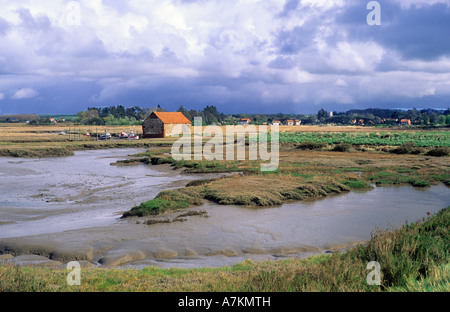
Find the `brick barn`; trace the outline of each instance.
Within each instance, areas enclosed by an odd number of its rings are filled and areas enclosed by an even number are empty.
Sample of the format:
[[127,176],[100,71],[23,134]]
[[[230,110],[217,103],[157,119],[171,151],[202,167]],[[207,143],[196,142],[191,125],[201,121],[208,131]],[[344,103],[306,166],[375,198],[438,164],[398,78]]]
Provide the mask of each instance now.
[[191,126],[192,123],[180,112],[153,112],[143,123],[143,138],[158,138],[171,137],[173,128],[178,125]]

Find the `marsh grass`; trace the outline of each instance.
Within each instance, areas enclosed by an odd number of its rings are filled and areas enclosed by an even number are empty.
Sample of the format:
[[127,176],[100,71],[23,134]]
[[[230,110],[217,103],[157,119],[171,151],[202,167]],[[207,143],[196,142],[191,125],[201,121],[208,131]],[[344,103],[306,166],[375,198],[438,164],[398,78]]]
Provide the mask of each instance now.
[[429,151],[428,151],[426,155],[430,156],[441,157],[449,156],[450,152],[450,148],[448,147],[436,147],[438,148],[434,148]]
[[439,182],[445,183],[449,177],[448,169],[446,173],[437,174],[437,172],[430,173],[430,172],[426,170],[418,171],[409,171],[403,170],[400,172],[395,171],[391,169],[377,171],[375,172],[369,173],[367,177],[373,183],[379,186],[396,185],[410,185],[416,187],[428,187]]
[[376,261],[380,263],[383,277],[383,288],[386,289],[392,287],[405,287],[413,281],[417,281],[432,278],[441,279],[436,274],[436,269],[443,273],[448,272],[447,266],[450,259],[449,249],[450,251],[450,209],[446,208],[427,220],[423,219],[414,223],[406,224],[398,230],[392,231],[377,231],[372,235],[372,239],[365,245],[357,248],[349,252],[348,255],[354,255],[364,261]]
[[230,177],[226,177],[219,179],[203,180],[198,183],[190,183],[190,185],[184,188],[164,191],[158,194],[156,198],[131,209],[123,215],[123,218],[131,217],[135,216],[140,217],[148,215],[155,215],[187,207],[202,205],[205,200],[212,201],[220,205],[235,205],[255,207],[270,206],[278,206],[289,200],[302,200],[310,198],[314,198],[325,197],[332,194],[337,194],[350,191],[350,188],[343,184],[335,181],[312,181],[302,182],[303,178],[287,177],[281,178],[274,176],[258,176],[250,175],[246,176],[237,175]]
[[168,211],[175,211],[183,208],[187,208],[191,206],[190,202],[183,201],[169,200],[161,198],[155,198],[155,199],[145,202],[138,206],[134,208],[130,211],[123,214],[123,218],[134,216],[141,217],[148,216],[152,216],[159,215]]

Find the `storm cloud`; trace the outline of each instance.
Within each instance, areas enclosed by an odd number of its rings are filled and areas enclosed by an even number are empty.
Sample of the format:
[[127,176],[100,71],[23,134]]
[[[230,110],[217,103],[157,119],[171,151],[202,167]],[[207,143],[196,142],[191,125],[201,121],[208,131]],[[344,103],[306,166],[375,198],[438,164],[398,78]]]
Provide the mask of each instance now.
[[225,1],[219,0],[111,1],[107,0],[53,1],[0,1],[0,113],[75,113],[88,107],[116,105],[154,107],[159,105],[173,111],[181,105],[198,110],[210,104],[227,113],[278,112],[313,113],[322,107],[339,111],[354,108],[377,107],[447,107],[450,99],[450,41],[446,39],[450,25],[450,4],[448,0],[413,1],[381,1],[381,26],[369,26],[366,21],[368,1],[352,0],[245,0]]

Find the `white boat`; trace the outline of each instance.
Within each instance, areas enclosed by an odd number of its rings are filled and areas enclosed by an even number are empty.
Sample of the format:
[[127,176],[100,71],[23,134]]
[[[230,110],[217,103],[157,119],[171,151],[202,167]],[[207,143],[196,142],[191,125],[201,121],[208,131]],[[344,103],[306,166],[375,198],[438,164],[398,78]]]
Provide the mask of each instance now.
[[139,140],[139,135],[135,135],[134,132],[135,131],[130,131],[130,135],[128,137],[129,140]]
[[100,140],[104,140],[111,139],[111,134],[107,132],[108,133],[103,134],[105,135],[100,135],[99,138]]

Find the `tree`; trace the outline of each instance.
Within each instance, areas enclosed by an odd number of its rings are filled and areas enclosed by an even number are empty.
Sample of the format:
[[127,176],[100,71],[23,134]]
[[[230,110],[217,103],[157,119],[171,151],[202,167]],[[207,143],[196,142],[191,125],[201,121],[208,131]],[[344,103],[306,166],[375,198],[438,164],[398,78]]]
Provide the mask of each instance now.
[[89,120],[95,119],[99,118],[99,111],[95,109],[89,109],[86,113],[86,118]]
[[185,113],[187,110],[183,107],[185,106],[181,105],[180,106],[177,111],[178,112]]
[[408,111],[406,114],[406,118],[411,120],[411,122],[415,123],[417,121],[419,114],[419,113],[416,108],[412,108],[414,109]]
[[192,117],[190,112],[185,108],[183,107],[185,106],[181,105],[180,106],[177,111],[177,112],[181,112],[185,117],[191,121],[193,121],[193,117]]
[[322,108],[323,109],[320,109],[317,115],[317,119],[322,123],[326,121],[325,120],[329,118],[330,116],[328,112]]
[[396,110],[391,114],[391,118],[396,119],[400,119],[401,117],[401,112],[398,110]]
[[157,112],[165,112],[165,110],[158,104],[157,108],[156,109]]
[[217,122],[221,122],[222,120],[221,116],[218,111],[216,106],[206,106],[203,110],[202,112],[206,120],[204,121],[208,124],[216,123]]
[[314,124],[318,122],[317,115],[313,114],[312,115],[308,115],[303,118],[302,119],[302,124]]
[[434,112],[430,114],[430,122],[431,124],[435,124],[439,123],[439,115],[435,112]]

